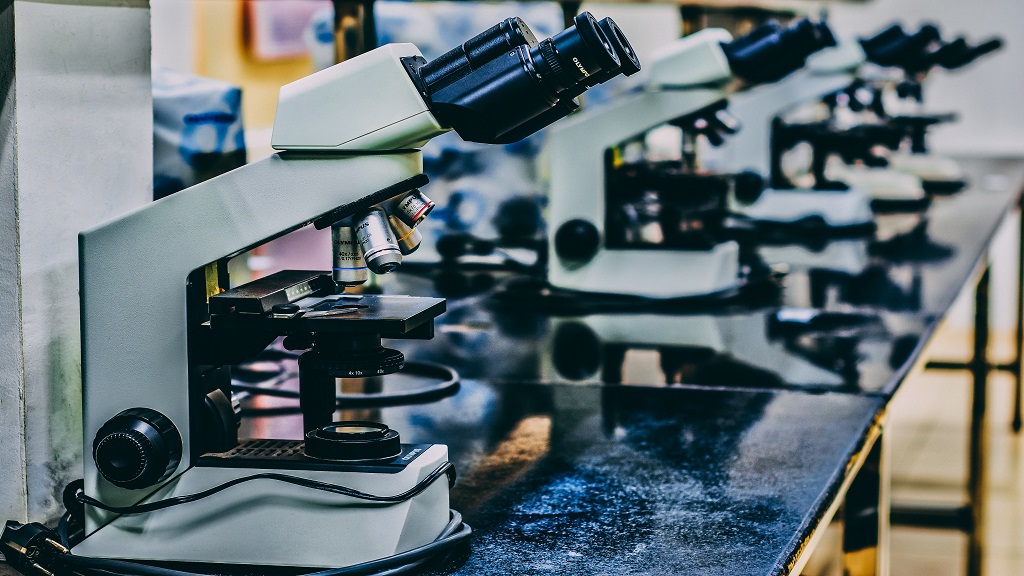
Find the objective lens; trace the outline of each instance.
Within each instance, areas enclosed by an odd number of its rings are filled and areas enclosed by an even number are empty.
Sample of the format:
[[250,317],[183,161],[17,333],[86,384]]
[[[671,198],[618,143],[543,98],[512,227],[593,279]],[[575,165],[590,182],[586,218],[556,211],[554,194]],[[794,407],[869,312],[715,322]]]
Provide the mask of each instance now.
[[400,250],[403,255],[408,255],[414,252],[419,246],[422,240],[422,234],[415,228],[408,226],[394,215],[389,215],[388,219],[392,229],[396,237],[396,241]]
[[378,274],[387,274],[400,266],[402,259],[401,251],[394,239],[384,211],[379,208],[373,208],[359,219],[354,231],[356,239],[368,268]]
[[355,238],[352,228],[348,226],[332,226],[333,259],[333,277],[336,282],[344,286],[354,286],[362,284],[369,278],[366,264]]
[[418,190],[414,190],[409,193],[401,200],[395,204],[394,213],[403,222],[410,227],[414,227],[421,223],[433,209],[436,204],[428,197]]

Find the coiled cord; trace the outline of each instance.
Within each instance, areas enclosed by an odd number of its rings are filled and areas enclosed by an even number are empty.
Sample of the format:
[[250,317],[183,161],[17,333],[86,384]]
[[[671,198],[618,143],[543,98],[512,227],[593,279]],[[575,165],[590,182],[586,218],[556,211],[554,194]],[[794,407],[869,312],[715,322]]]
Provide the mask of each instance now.
[[[450,367],[440,364],[408,361],[399,373],[406,375],[440,379],[439,383],[410,390],[382,393],[349,393],[336,395],[337,408],[342,409],[354,409],[390,407],[429,403],[449,397],[457,393],[461,385],[461,380],[457,371]],[[232,382],[232,391],[299,400],[300,396],[298,391],[258,385]],[[268,416],[298,412],[298,406],[290,407],[244,409],[242,415],[251,415]],[[272,380],[276,383],[284,382],[294,374],[287,373]]]

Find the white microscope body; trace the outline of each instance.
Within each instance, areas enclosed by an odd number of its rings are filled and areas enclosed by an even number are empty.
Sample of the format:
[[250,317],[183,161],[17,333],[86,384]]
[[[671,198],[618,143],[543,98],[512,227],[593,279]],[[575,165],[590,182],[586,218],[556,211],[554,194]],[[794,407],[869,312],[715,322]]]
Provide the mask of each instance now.
[[[199,492],[251,474],[281,472],[314,480],[343,484],[370,493],[402,493],[449,459],[445,445],[429,445],[399,472],[371,473],[312,467],[249,467],[196,465],[195,403],[190,397],[190,351],[188,343],[186,279],[194,270],[301,227],[342,205],[363,200],[374,192],[414,178],[422,172],[421,152],[411,150],[370,154],[277,154],[182,191],[80,235],[82,303],[84,422],[87,455],[94,449],[93,441],[108,420],[125,410],[141,407],[163,414],[180,436],[180,457],[165,481],[139,488],[123,488],[106,479],[87,456],[84,493],[112,506],[126,506]],[[87,538],[73,549],[75,554],[106,558],[264,565],[343,566],[385,557],[432,541],[448,521],[448,486],[439,481],[415,498],[390,507],[367,506],[356,499],[265,481],[233,487],[203,503],[187,504],[141,515],[115,515],[87,505]],[[411,43],[385,46],[283,88],[273,138],[274,147],[287,150],[391,150],[413,145],[448,130],[429,113],[398,58],[420,54]],[[322,541],[324,526],[332,526],[330,542]],[[377,95],[375,86],[389,86]]]
[[[488,143],[520,138],[558,118],[558,106],[573,107],[572,97],[620,73],[619,53],[632,54],[624,38],[608,18],[599,23],[584,11],[569,30],[539,42],[521,20],[510,18],[428,64],[413,44],[386,45],[281,88],[272,144],[283,152],[206,181],[80,235],[85,471],[85,539],[73,547],[76,555],[113,559],[259,566],[342,567],[384,558],[432,543],[449,522],[447,446],[403,444],[378,428],[330,424],[336,407],[335,378],[393,373],[401,368],[401,354],[380,347],[380,338],[430,338],[433,318],[444,311],[444,300],[401,296],[341,295],[338,287],[364,282],[366,268],[386,274],[401,262],[399,233],[420,222],[426,210],[417,207],[405,229],[393,218],[426,180],[418,145],[452,128],[466,139]],[[300,402],[306,440],[237,439],[237,416],[231,409],[229,367],[251,359],[279,336],[300,336]],[[339,243],[349,266],[330,273],[286,271],[234,288],[226,277],[227,259],[307,225],[342,227],[354,219],[353,237]],[[312,444],[364,443],[377,432],[393,451],[382,456],[327,456]],[[381,503],[308,487],[311,480],[376,495],[410,495]],[[141,512],[138,506],[220,488],[208,498]],[[363,359],[370,350],[372,361],[356,368],[331,355],[353,346]],[[293,481],[275,481],[253,475],[287,474]],[[317,387],[306,387],[306,371],[315,372]]]
[[[752,169],[763,175],[771,172],[771,135],[773,119],[787,114],[809,102],[816,102],[825,95],[842,90],[851,84],[863,59],[863,54],[855,43],[842,43],[836,47],[825,50],[809,57],[806,68],[775,84],[762,86],[730,98],[730,110],[745,127],[723,150],[723,171],[737,172]],[[856,185],[847,190],[817,190],[806,188],[781,189],[768,187],[752,202],[745,203],[734,197],[730,198],[730,211],[743,215],[757,223],[787,226],[815,219],[827,228],[840,229],[869,227],[873,220],[869,193]]]
[[[842,228],[868,225],[872,221],[871,200],[878,200],[877,206],[925,203],[928,199],[921,177],[910,165],[954,175],[958,169],[949,162],[927,155],[909,154],[901,149],[890,155],[888,166],[878,167],[846,164],[838,158],[831,158],[825,171],[829,179],[849,184],[849,190],[818,190],[800,187],[790,189],[768,188],[751,204],[736,203],[732,208],[756,221],[785,224],[816,217],[828,227]],[[730,108],[745,126],[756,128],[737,135],[725,154],[725,165],[732,170],[754,168],[769,173],[771,122],[777,117],[801,121],[826,119],[822,107],[807,107],[827,95],[841,91],[858,79],[868,79],[869,83],[894,83],[893,74],[867,62],[864,51],[856,40],[844,40],[835,48],[823,51],[809,58],[806,69],[775,85],[731,98]],[[870,110],[856,114],[840,104],[831,119],[837,129],[846,129],[860,124],[880,122]]]
[[[655,55],[650,68],[650,81],[642,91],[628,95],[601,109],[582,111],[549,132],[546,153],[550,168],[549,203],[549,281],[556,286],[579,291],[636,294],[654,297],[688,296],[717,293],[735,288],[739,282],[739,246],[734,242],[723,242],[708,250],[605,249],[602,245],[607,221],[605,196],[606,176],[602,163],[608,148],[688,113],[698,110],[725,98],[734,77],[720,43],[733,40],[729,32],[719,29],[706,29],[673,43]],[[559,230],[580,222],[593,240],[594,245],[583,247],[593,255],[582,263],[565,257],[556,238]]]
[[[927,171],[926,165],[934,165],[938,170],[944,166],[949,169],[949,163],[941,159],[933,159],[932,155],[912,154],[904,146],[886,155],[887,165],[879,167],[846,164],[834,157],[829,163],[827,173],[830,178],[848,183],[852,187],[857,187],[865,191],[871,198],[884,202],[896,202],[923,203],[928,198],[923,176],[915,169],[909,169],[913,165]],[[835,118],[838,128],[847,128],[861,124],[872,124],[883,122],[870,111],[855,114],[844,108],[837,108]],[[860,77],[867,78],[869,84],[881,83],[888,84],[892,82],[889,75],[870,64],[863,64]],[[857,42],[849,42],[848,46],[859,49]],[[959,173],[959,168],[953,165],[952,172]],[[885,75],[885,79],[878,78],[879,73]]]
[[[584,292],[640,295],[656,298],[686,297],[724,294],[736,289],[741,283],[738,245],[732,241],[679,242],[672,244],[659,241],[656,233],[648,237],[641,227],[640,240],[621,241],[611,236],[611,218],[622,215],[613,210],[609,172],[624,164],[618,147],[627,150],[645,134],[647,142],[641,147],[653,149],[654,129],[696,116],[696,134],[734,131],[719,108],[732,93],[759,84],[777,81],[802,67],[808,55],[836,42],[826,24],[801,19],[785,29],[772,21],[735,40],[723,29],[705,29],[667,45],[653,55],[649,78],[643,89],[598,110],[585,110],[549,133],[545,155],[550,167],[549,196],[549,282],[556,287]],[[668,191],[686,198],[688,188]],[[665,238],[675,232],[663,230]],[[690,231],[689,223],[679,226]]]

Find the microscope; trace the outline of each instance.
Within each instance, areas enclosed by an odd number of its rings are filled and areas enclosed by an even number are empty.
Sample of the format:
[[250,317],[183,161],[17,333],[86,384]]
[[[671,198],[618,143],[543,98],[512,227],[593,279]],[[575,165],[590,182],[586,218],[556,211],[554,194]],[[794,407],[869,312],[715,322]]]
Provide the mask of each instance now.
[[809,54],[835,43],[827,25],[804,19],[786,28],[771,22],[736,40],[723,29],[706,29],[679,40],[655,53],[647,87],[603,108],[584,111],[550,132],[545,156],[550,164],[549,209],[549,282],[556,287],[577,291],[640,295],[658,298],[716,295],[732,292],[742,283],[738,243],[722,241],[709,234],[727,210],[727,197],[734,185],[731,179],[694,173],[692,142],[683,144],[684,160],[652,161],[655,135],[667,125],[688,136],[703,135],[714,143],[738,128],[725,110],[728,96],[744,87],[773,82],[800,68]]
[[[868,107],[859,103],[867,89],[864,81],[858,77],[865,66],[866,56],[859,42],[841,42],[835,47],[811,56],[805,69],[766,89],[735,96],[731,108],[739,120],[755,129],[739,137],[727,148],[723,164],[730,170],[753,169],[768,176],[767,187],[746,197],[736,197],[732,211],[743,215],[759,227],[775,230],[851,237],[871,233],[876,211],[915,209],[927,204],[928,199],[917,177],[887,169],[888,159],[874,152],[877,147],[897,150],[905,137],[899,126],[873,124],[865,126],[848,118],[849,110],[862,111]],[[811,149],[807,173],[787,169],[788,153],[798,146]],[[850,167],[849,164],[862,164],[868,167]]]
[[833,118],[841,125],[862,124],[886,124],[903,132],[904,139],[900,147],[887,157],[887,165],[850,170],[835,166],[838,177],[851,183],[873,189],[876,198],[897,196],[901,198],[923,197],[925,193],[954,193],[966,185],[962,170],[954,160],[929,153],[926,141],[927,132],[932,126],[955,120],[956,114],[927,112],[923,105],[923,84],[931,70],[938,68],[949,70],[959,69],[1000,48],[1003,41],[994,38],[975,45],[960,37],[948,42],[943,40],[936,26],[924,25],[916,32],[908,33],[897,23],[872,36],[847,44],[852,52],[859,48],[864,63],[859,81],[829,104]]
[[[857,202],[858,212],[842,224],[838,221],[824,221],[819,224],[834,228],[873,231],[873,212],[916,211],[928,206],[930,198],[915,183],[910,194],[884,192],[873,186],[865,186],[863,178],[849,178],[859,184],[849,185],[845,180],[861,166],[866,170],[885,169],[888,165],[888,159],[879,153],[880,149],[897,150],[905,137],[901,128],[888,124],[862,124],[849,127],[838,127],[829,121],[791,122],[777,116],[772,122],[770,142],[770,193],[783,193],[788,190],[812,194],[832,193],[838,206],[846,193],[865,200],[870,196],[870,202]],[[786,172],[784,165],[784,154],[802,144],[809,146],[811,151],[810,173],[802,176],[803,183],[798,186]],[[847,168],[837,176],[834,159],[841,160],[841,165]],[[804,215],[804,221],[823,217],[819,215]],[[822,199],[829,200],[829,195],[825,194]],[[863,188],[870,193],[859,192]]]
[[808,102],[817,102],[824,96],[844,91],[853,81],[864,59],[858,50],[850,50],[848,44],[840,44],[809,56],[806,67],[775,83],[737,94],[730,99],[730,110],[745,129],[725,146],[718,162],[720,171],[738,172],[745,171],[768,176],[768,181],[760,186],[749,188],[749,194],[736,194],[731,197],[730,212],[740,215],[758,228],[780,233],[803,235],[810,233],[835,237],[856,236],[873,229],[873,214],[868,195],[860,189],[846,187],[796,186],[791,183],[775,187],[781,158],[777,157],[779,137],[774,132],[780,120],[795,115],[802,118],[802,111]]
[[[470,142],[513,142],[577,108],[576,95],[623,72],[622,59],[640,67],[625,37],[610,18],[600,22],[584,11],[569,29],[540,42],[521,19],[510,18],[430,62],[411,44],[388,44],[282,87],[271,142],[280,153],[192,187],[80,235],[81,303],[85,465],[84,488],[71,496],[84,510],[84,539],[57,554],[37,537],[41,525],[8,526],[1,540],[9,562],[27,574],[49,574],[56,563],[84,574],[107,571],[102,562],[129,559],[145,563],[245,565],[259,567],[339,567],[362,565],[363,573],[413,564],[470,534],[448,507],[454,472],[444,444],[403,444],[398,432],[375,422],[334,422],[337,378],[362,378],[396,373],[403,367],[404,355],[383,345],[382,339],[430,339],[435,318],[446,310],[444,299],[344,293],[372,273],[390,273],[417,244],[416,228],[433,206],[419,188],[427,182],[417,146],[451,129]],[[284,347],[300,352],[298,401],[305,433],[303,439],[240,438],[231,388],[231,369],[255,356],[283,336]],[[309,224],[332,230],[335,251],[333,272],[287,270],[234,287],[227,274],[229,258]]]
[[[927,25],[912,35],[895,25],[874,36],[856,41],[845,41],[808,59],[807,68],[772,86],[733,97],[729,108],[744,126],[764,127],[738,136],[725,150],[723,168],[735,171],[751,168],[770,175],[769,187],[730,208],[764,227],[809,229],[834,235],[855,235],[872,230],[873,212],[915,211],[929,204],[928,192],[953,192],[963,187],[962,173],[955,162],[928,154],[924,139],[927,128],[952,117],[909,111],[889,115],[882,98],[898,93],[897,105],[905,108],[907,98],[914,94],[920,104],[920,81],[909,82],[898,77],[920,78],[918,71],[937,65],[950,68],[963,66],[999,46],[998,40],[972,46],[961,38],[947,44],[938,44],[937,30]],[[812,147],[810,183],[795,185],[782,169],[786,143]],[[885,156],[868,152],[872,148],[889,149]],[[795,133],[803,131],[805,137],[794,143]],[[807,109],[809,101],[826,110]],[[818,162],[831,158],[827,165]]]

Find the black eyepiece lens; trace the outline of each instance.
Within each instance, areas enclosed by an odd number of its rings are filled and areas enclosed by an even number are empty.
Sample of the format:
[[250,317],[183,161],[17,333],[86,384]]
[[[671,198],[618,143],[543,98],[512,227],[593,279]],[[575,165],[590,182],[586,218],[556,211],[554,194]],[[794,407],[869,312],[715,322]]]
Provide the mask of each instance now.
[[[620,61],[611,44],[590,12],[583,12],[575,18],[574,25],[551,38],[557,62],[546,62],[551,68],[563,70],[578,83],[586,78],[603,70],[611,70],[620,67]],[[546,60],[552,56],[548,53],[540,56]]]
[[508,19],[430,62],[406,62],[407,67],[431,111],[439,121],[453,128],[463,139],[474,142],[505,143],[516,141],[563,117],[577,107],[574,98],[596,84],[604,82],[621,73],[628,75],[639,69],[639,63],[625,36],[609,18],[602,27],[589,12],[583,12],[574,19],[574,25],[551,38],[538,42],[526,24],[517,18]]
[[498,57],[519,45],[530,47],[537,45],[537,40],[530,28],[519,17],[507,19],[469,40],[463,45],[462,50],[470,62],[476,66],[481,65],[494,58]]
[[826,23],[802,19],[786,28],[782,28],[771,22],[753,31],[746,36],[722,45],[734,74],[750,83],[759,83],[776,81],[795,71],[804,65],[807,57],[818,51],[836,44],[835,38]]
[[625,76],[633,75],[641,69],[641,64],[635,52],[622,31],[612,19],[609,17],[599,21],[599,26],[602,31],[611,44],[618,57],[621,66],[618,71]]

